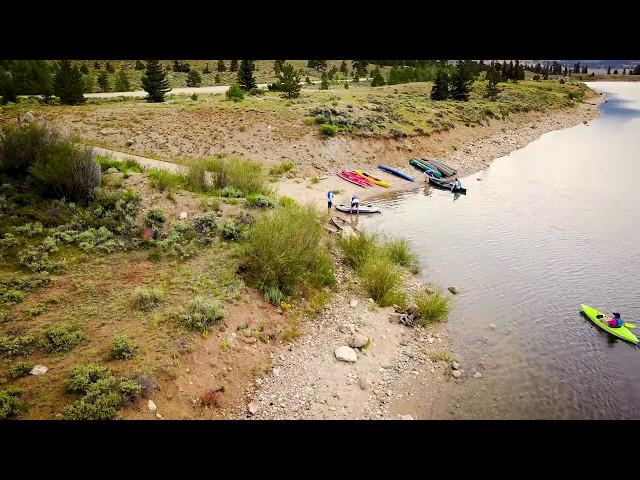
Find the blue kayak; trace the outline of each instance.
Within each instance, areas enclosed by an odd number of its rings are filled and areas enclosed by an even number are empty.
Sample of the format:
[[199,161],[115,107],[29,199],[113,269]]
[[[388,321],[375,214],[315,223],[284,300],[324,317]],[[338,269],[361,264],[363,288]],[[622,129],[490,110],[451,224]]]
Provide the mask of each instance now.
[[379,168],[384,171],[395,175],[411,182],[415,182],[415,179],[412,177],[399,170],[389,166],[383,164],[379,164],[378,167]]

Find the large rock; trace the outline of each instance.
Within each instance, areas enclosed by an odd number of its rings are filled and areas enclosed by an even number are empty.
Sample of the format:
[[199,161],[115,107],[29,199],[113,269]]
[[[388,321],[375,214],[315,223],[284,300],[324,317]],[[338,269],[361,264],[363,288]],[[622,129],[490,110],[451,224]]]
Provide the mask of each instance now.
[[248,413],[251,415],[255,415],[258,411],[258,405],[256,402],[252,402],[248,404],[247,409]]
[[453,377],[457,379],[461,377],[462,373],[458,370],[453,370],[451,374]]
[[347,346],[341,346],[337,348],[334,352],[335,356],[338,360],[351,363],[355,363],[357,360],[357,355],[355,351],[351,348]]
[[451,365],[452,369],[457,370],[461,369],[460,368],[460,364],[456,361],[455,360],[451,362]]
[[357,333],[352,336],[352,337],[350,341],[350,347],[355,348],[362,348],[369,343],[369,338],[364,335]]
[[154,412],[157,410],[157,406],[156,405],[153,401],[154,400],[149,399],[148,402],[148,408],[150,412]]
[[33,375],[37,376],[45,374],[48,370],[49,369],[45,366],[41,365],[36,365],[30,372],[31,375]]

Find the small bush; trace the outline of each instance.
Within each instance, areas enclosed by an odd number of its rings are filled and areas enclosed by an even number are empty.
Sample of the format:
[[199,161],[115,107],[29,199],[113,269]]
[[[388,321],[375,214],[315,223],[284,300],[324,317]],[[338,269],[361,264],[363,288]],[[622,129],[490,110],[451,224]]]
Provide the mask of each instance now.
[[16,379],[22,377],[30,373],[30,371],[35,367],[35,363],[31,361],[22,361],[17,363],[9,370],[9,378]]
[[248,204],[259,208],[272,208],[275,206],[273,200],[266,196],[258,194],[249,194],[246,198]]
[[0,420],[18,416],[25,408],[25,403],[21,400],[22,390],[15,388],[8,388],[10,389],[0,390]]
[[266,184],[266,180],[260,164],[251,160],[234,156],[226,158],[222,154],[210,158],[198,160],[191,162],[190,169],[187,179],[188,186],[195,191],[207,191],[222,190],[221,197],[242,197],[254,192],[267,195],[271,193]]
[[25,351],[27,347],[31,346],[35,340],[33,336],[29,335],[24,335],[22,336],[6,336],[0,337],[0,354],[5,354],[11,356],[21,353]]
[[380,250],[379,237],[374,234],[368,234],[362,231],[354,235],[339,238],[339,244],[344,256],[345,261],[354,268],[358,268],[370,259],[379,254]]
[[128,359],[133,358],[136,354],[138,347],[131,342],[126,335],[115,335],[110,352],[110,359]]
[[281,290],[276,286],[272,286],[265,290],[264,296],[265,300],[274,305],[275,306],[280,306],[285,297]]
[[73,368],[69,379],[65,381],[64,385],[67,392],[81,393],[85,395],[99,380],[110,380],[113,376],[111,369],[92,363],[81,366],[77,366]]
[[377,304],[384,307],[395,304],[401,296],[398,292],[401,285],[402,279],[401,275],[397,268],[387,259],[383,257],[381,258],[371,258],[359,268],[359,273],[362,279],[363,286],[371,297],[375,300]]
[[151,186],[161,191],[174,191],[180,187],[185,181],[185,176],[181,174],[164,170],[156,169],[147,169],[147,174],[150,179]]
[[437,362],[441,361],[448,362],[451,360],[449,353],[442,351],[444,352],[435,352],[430,354],[429,357],[432,362]]
[[61,141],[45,156],[38,158],[29,171],[44,187],[47,194],[57,197],[62,197],[72,200],[85,200],[92,197],[95,189],[100,185],[100,168],[95,160],[91,149],[68,141]]
[[196,233],[202,241],[206,243],[210,242],[214,237],[217,227],[217,218],[216,214],[212,212],[209,212],[202,216],[203,217],[198,217],[193,220],[193,228]]
[[240,101],[244,99],[244,92],[238,85],[234,84],[232,84],[225,93],[225,95],[228,100],[235,101]]
[[294,162],[289,159],[285,159],[277,165],[271,168],[270,170],[270,174],[273,175],[281,175],[285,173],[290,172],[294,167]]
[[254,226],[246,254],[246,265],[248,273],[254,280],[259,288],[263,290],[272,287],[278,287],[284,294],[293,294],[296,288],[303,282],[308,282],[311,286],[318,287],[334,284],[332,264],[325,246],[322,241],[324,237],[322,228],[318,222],[318,211],[311,206],[300,207],[293,206],[278,209],[262,216]]
[[222,229],[222,237],[226,240],[232,241],[236,241],[243,240],[247,235],[247,229],[243,225],[239,224],[233,219],[228,219],[224,225]]
[[194,92],[191,96],[191,100],[196,101],[198,100],[198,95],[195,93]]
[[150,288],[138,287],[134,292],[132,302],[135,309],[142,311],[149,311],[163,303],[165,299],[165,293],[161,290],[157,288]]
[[73,347],[81,342],[84,338],[78,327],[65,322],[52,324],[43,331],[40,343],[43,348],[50,353],[64,353],[70,351]]
[[152,230],[155,238],[161,232],[164,225],[166,221],[166,217],[163,211],[156,209],[152,209],[146,214],[144,225]]
[[406,239],[392,239],[385,242],[383,246],[383,252],[392,262],[399,266],[410,267],[417,261],[417,257],[411,250],[409,243]]
[[128,379],[120,381],[118,388],[123,398],[125,400],[132,402],[136,399],[142,394],[143,388],[141,384],[134,380]]
[[238,198],[242,197],[242,191],[234,187],[230,186],[227,186],[222,189],[221,196],[227,198]]
[[337,126],[330,124],[326,124],[326,123],[320,125],[320,130],[321,134],[328,137],[332,137],[336,135],[337,133]]
[[15,176],[25,176],[29,173],[29,169],[33,166],[38,159],[46,157],[55,147],[59,140],[59,136],[55,131],[39,125],[33,122],[27,127],[5,126],[0,131],[0,173],[5,173]]
[[103,173],[111,168],[115,168],[122,173],[126,173],[130,171],[138,172],[142,172],[144,170],[137,161],[129,158],[124,160],[121,160],[106,156],[100,156],[100,155],[96,157],[96,160],[101,169]]
[[311,178],[310,181],[311,184],[316,184],[320,182],[319,178],[314,176],[314,177]]
[[287,207],[292,207],[296,205],[297,205],[296,200],[288,196],[284,196],[282,197],[281,197],[279,202],[280,206]]
[[433,294],[421,293],[415,299],[416,305],[422,314],[421,322],[425,325],[433,321],[440,320],[447,315],[449,310],[448,299],[439,292],[434,292]]
[[66,407],[55,417],[60,420],[111,420],[115,418],[121,403],[121,396],[116,392],[110,392],[99,395],[86,395],[81,399]]
[[210,389],[203,393],[200,397],[200,405],[212,408],[218,408],[222,406],[223,392],[225,391],[222,389],[218,389],[214,390]]
[[224,318],[224,311],[217,303],[210,301],[203,297],[197,295],[187,310],[178,317],[179,323],[184,327],[190,330],[205,332],[212,326]]

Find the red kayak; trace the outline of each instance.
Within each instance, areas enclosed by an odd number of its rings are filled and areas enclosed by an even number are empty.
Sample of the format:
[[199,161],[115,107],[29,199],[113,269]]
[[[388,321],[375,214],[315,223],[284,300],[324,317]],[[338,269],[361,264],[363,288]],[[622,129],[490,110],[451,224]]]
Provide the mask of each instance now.
[[353,172],[349,171],[340,171],[337,175],[347,181],[357,185],[364,188],[367,187],[375,185],[368,180],[360,176]]

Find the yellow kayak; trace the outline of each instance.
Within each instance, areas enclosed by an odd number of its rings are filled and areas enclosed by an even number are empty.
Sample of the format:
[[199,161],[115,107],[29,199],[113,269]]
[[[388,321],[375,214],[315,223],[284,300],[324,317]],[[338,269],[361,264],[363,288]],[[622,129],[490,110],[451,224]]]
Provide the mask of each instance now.
[[377,178],[370,175],[365,172],[358,170],[354,170],[353,172],[355,173],[359,176],[366,179],[375,184],[383,187],[387,188],[391,187],[391,184],[382,180]]

